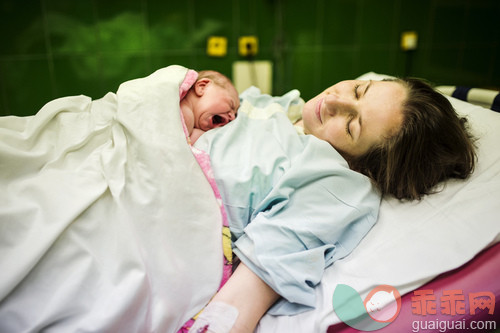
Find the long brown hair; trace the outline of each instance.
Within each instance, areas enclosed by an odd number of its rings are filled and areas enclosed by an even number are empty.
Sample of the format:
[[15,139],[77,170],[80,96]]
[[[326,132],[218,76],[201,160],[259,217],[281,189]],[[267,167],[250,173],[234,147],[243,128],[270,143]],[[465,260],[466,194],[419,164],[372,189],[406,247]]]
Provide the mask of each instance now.
[[435,188],[438,183],[449,178],[456,178],[465,179],[473,172],[476,158],[474,140],[468,130],[466,118],[459,117],[456,113],[448,99],[436,91],[427,83],[419,79],[394,79],[408,88],[408,95],[403,105],[403,121],[402,128],[396,133],[361,156],[348,159],[351,168],[368,176],[376,183],[383,194],[390,194],[399,199],[406,199],[410,200],[419,199],[424,195],[436,192]]

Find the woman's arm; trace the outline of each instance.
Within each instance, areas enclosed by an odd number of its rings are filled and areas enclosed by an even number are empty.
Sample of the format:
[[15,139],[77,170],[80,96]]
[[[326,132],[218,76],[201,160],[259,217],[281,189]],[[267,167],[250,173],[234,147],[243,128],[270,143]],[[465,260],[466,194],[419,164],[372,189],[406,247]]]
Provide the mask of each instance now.
[[[236,319],[228,318],[230,320],[235,322],[230,331],[232,333],[253,332],[260,319],[273,304],[279,299],[279,295],[254,273],[244,264],[240,263],[236,270],[226,283],[214,297],[209,305],[213,303],[222,303],[236,309],[238,313]],[[212,313],[208,319],[213,320],[219,316]],[[203,316],[203,311],[194,326],[195,328]],[[227,313],[221,312],[220,319],[224,318]],[[208,332],[212,331],[209,325]],[[203,328],[206,324],[201,326]]]

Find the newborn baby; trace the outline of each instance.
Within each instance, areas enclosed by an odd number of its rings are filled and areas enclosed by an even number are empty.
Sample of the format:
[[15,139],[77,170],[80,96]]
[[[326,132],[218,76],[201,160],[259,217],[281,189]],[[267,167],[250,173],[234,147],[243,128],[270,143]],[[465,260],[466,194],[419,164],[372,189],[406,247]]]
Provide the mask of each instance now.
[[237,92],[230,79],[218,72],[210,70],[198,72],[198,77],[196,82],[189,90],[185,97],[180,102],[180,106],[192,145],[206,131],[214,128],[223,126],[235,119],[239,105],[239,97]]

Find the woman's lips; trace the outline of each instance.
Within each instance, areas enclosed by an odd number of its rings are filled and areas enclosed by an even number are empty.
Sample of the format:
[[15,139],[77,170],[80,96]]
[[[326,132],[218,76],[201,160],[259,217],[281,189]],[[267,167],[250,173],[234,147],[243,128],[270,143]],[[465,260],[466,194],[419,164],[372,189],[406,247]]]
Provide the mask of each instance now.
[[321,114],[321,109],[323,102],[324,98],[321,98],[318,102],[316,106],[316,115],[318,119],[320,122],[321,123],[322,123]]

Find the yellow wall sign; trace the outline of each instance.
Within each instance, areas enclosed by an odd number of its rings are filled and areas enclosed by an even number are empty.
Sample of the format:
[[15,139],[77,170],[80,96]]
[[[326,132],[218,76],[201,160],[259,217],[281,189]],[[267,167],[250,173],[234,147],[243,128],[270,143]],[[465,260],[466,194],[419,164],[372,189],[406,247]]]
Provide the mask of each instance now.
[[256,55],[258,51],[258,40],[256,36],[242,36],[240,37],[239,38],[239,55],[245,57],[251,57]]
[[207,54],[210,56],[219,57],[223,57],[227,55],[227,39],[226,37],[218,36],[212,36],[208,38],[207,45]]

